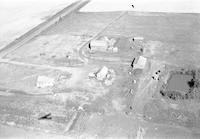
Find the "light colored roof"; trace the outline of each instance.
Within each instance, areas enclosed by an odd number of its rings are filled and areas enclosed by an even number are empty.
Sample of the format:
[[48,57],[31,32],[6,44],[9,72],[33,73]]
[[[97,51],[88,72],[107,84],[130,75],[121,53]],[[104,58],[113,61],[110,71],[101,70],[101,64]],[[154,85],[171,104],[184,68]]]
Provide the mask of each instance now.
[[108,68],[105,66],[103,66],[97,74],[97,79],[99,80],[103,80],[106,76],[108,73]]
[[140,56],[134,65],[134,68],[144,69],[147,61],[147,58],[146,58],[142,56]]

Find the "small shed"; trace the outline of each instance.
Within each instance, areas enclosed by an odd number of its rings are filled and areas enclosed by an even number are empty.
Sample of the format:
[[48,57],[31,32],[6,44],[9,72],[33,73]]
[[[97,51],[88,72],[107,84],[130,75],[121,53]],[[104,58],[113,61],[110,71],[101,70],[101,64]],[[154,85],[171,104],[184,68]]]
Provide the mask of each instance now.
[[144,56],[140,56],[134,60],[133,68],[136,69],[144,69],[146,65],[147,61],[147,58],[143,57]]
[[101,81],[105,79],[107,74],[108,74],[109,69],[105,66],[103,66],[97,73],[96,75],[98,80],[102,80]]

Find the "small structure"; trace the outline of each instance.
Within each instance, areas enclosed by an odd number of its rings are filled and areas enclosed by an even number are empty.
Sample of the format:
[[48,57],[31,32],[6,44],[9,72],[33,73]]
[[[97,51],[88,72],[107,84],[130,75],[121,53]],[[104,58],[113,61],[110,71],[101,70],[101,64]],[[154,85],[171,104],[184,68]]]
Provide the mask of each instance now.
[[104,66],[97,72],[96,76],[98,81],[99,80],[101,81],[105,79],[107,75],[109,70],[108,69],[106,66]]
[[89,78],[91,79],[96,77],[96,74],[92,72],[91,71],[88,75]]
[[103,66],[103,67],[98,70],[99,71],[89,73],[88,75],[90,79],[95,79],[101,82],[105,85],[108,86],[112,85],[112,84],[116,77],[115,78],[115,73],[113,69],[110,69],[105,66]]
[[133,41],[136,40],[138,40],[141,41],[145,39],[142,37],[135,37],[134,36]]
[[142,52],[143,54],[144,45],[145,41],[144,43],[144,38],[142,37],[134,37],[129,40],[129,41],[133,43],[130,47],[130,49],[137,48],[141,54]]
[[51,114],[52,113],[47,113],[49,114],[46,114],[38,118],[38,120],[48,120],[52,119]]
[[142,56],[137,57],[139,58],[133,59],[133,61],[131,65],[133,69],[144,69],[146,65],[147,61],[147,58],[146,58]]
[[117,53],[118,52],[118,48],[117,47],[113,47],[112,51],[113,53]]
[[45,76],[38,76],[36,86],[38,88],[45,88],[54,86],[55,82],[55,79]]

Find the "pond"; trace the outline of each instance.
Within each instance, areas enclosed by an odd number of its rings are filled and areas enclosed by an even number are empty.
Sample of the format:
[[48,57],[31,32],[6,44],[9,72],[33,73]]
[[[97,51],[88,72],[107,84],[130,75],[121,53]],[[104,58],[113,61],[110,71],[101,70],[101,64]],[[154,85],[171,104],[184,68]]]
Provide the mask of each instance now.
[[183,92],[184,94],[188,92],[190,88],[189,84],[188,83],[189,81],[190,83],[193,77],[191,76],[193,75],[178,74],[172,74],[171,78],[169,79],[168,84],[166,89],[169,91],[176,91]]

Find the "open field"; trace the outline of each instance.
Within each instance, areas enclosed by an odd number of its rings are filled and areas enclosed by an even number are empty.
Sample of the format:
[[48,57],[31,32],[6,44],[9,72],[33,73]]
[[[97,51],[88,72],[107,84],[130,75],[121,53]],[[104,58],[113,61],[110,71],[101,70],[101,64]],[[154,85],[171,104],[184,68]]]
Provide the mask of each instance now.
[[[83,7],[80,11],[83,12],[102,12],[121,11],[126,11],[153,12],[158,12],[177,13],[200,13],[200,8],[199,6],[200,2],[197,0],[175,0],[177,1],[171,0],[147,0],[116,0],[105,0],[107,1],[101,0],[92,0],[89,4]],[[132,6],[130,5],[134,5],[134,9]]]
[[0,48],[4,47],[19,37],[27,32],[41,23],[45,21],[50,17],[57,13],[59,11],[71,4],[71,3],[75,1],[72,0],[66,1],[63,0],[57,1],[52,0],[47,2],[45,0],[41,3],[37,3],[39,2],[28,0],[30,1],[19,1],[21,0],[15,1],[6,1],[2,0],[0,3],[0,18],[1,16],[0,23],[0,31],[1,29],[0,38],[1,38],[0,43]]

